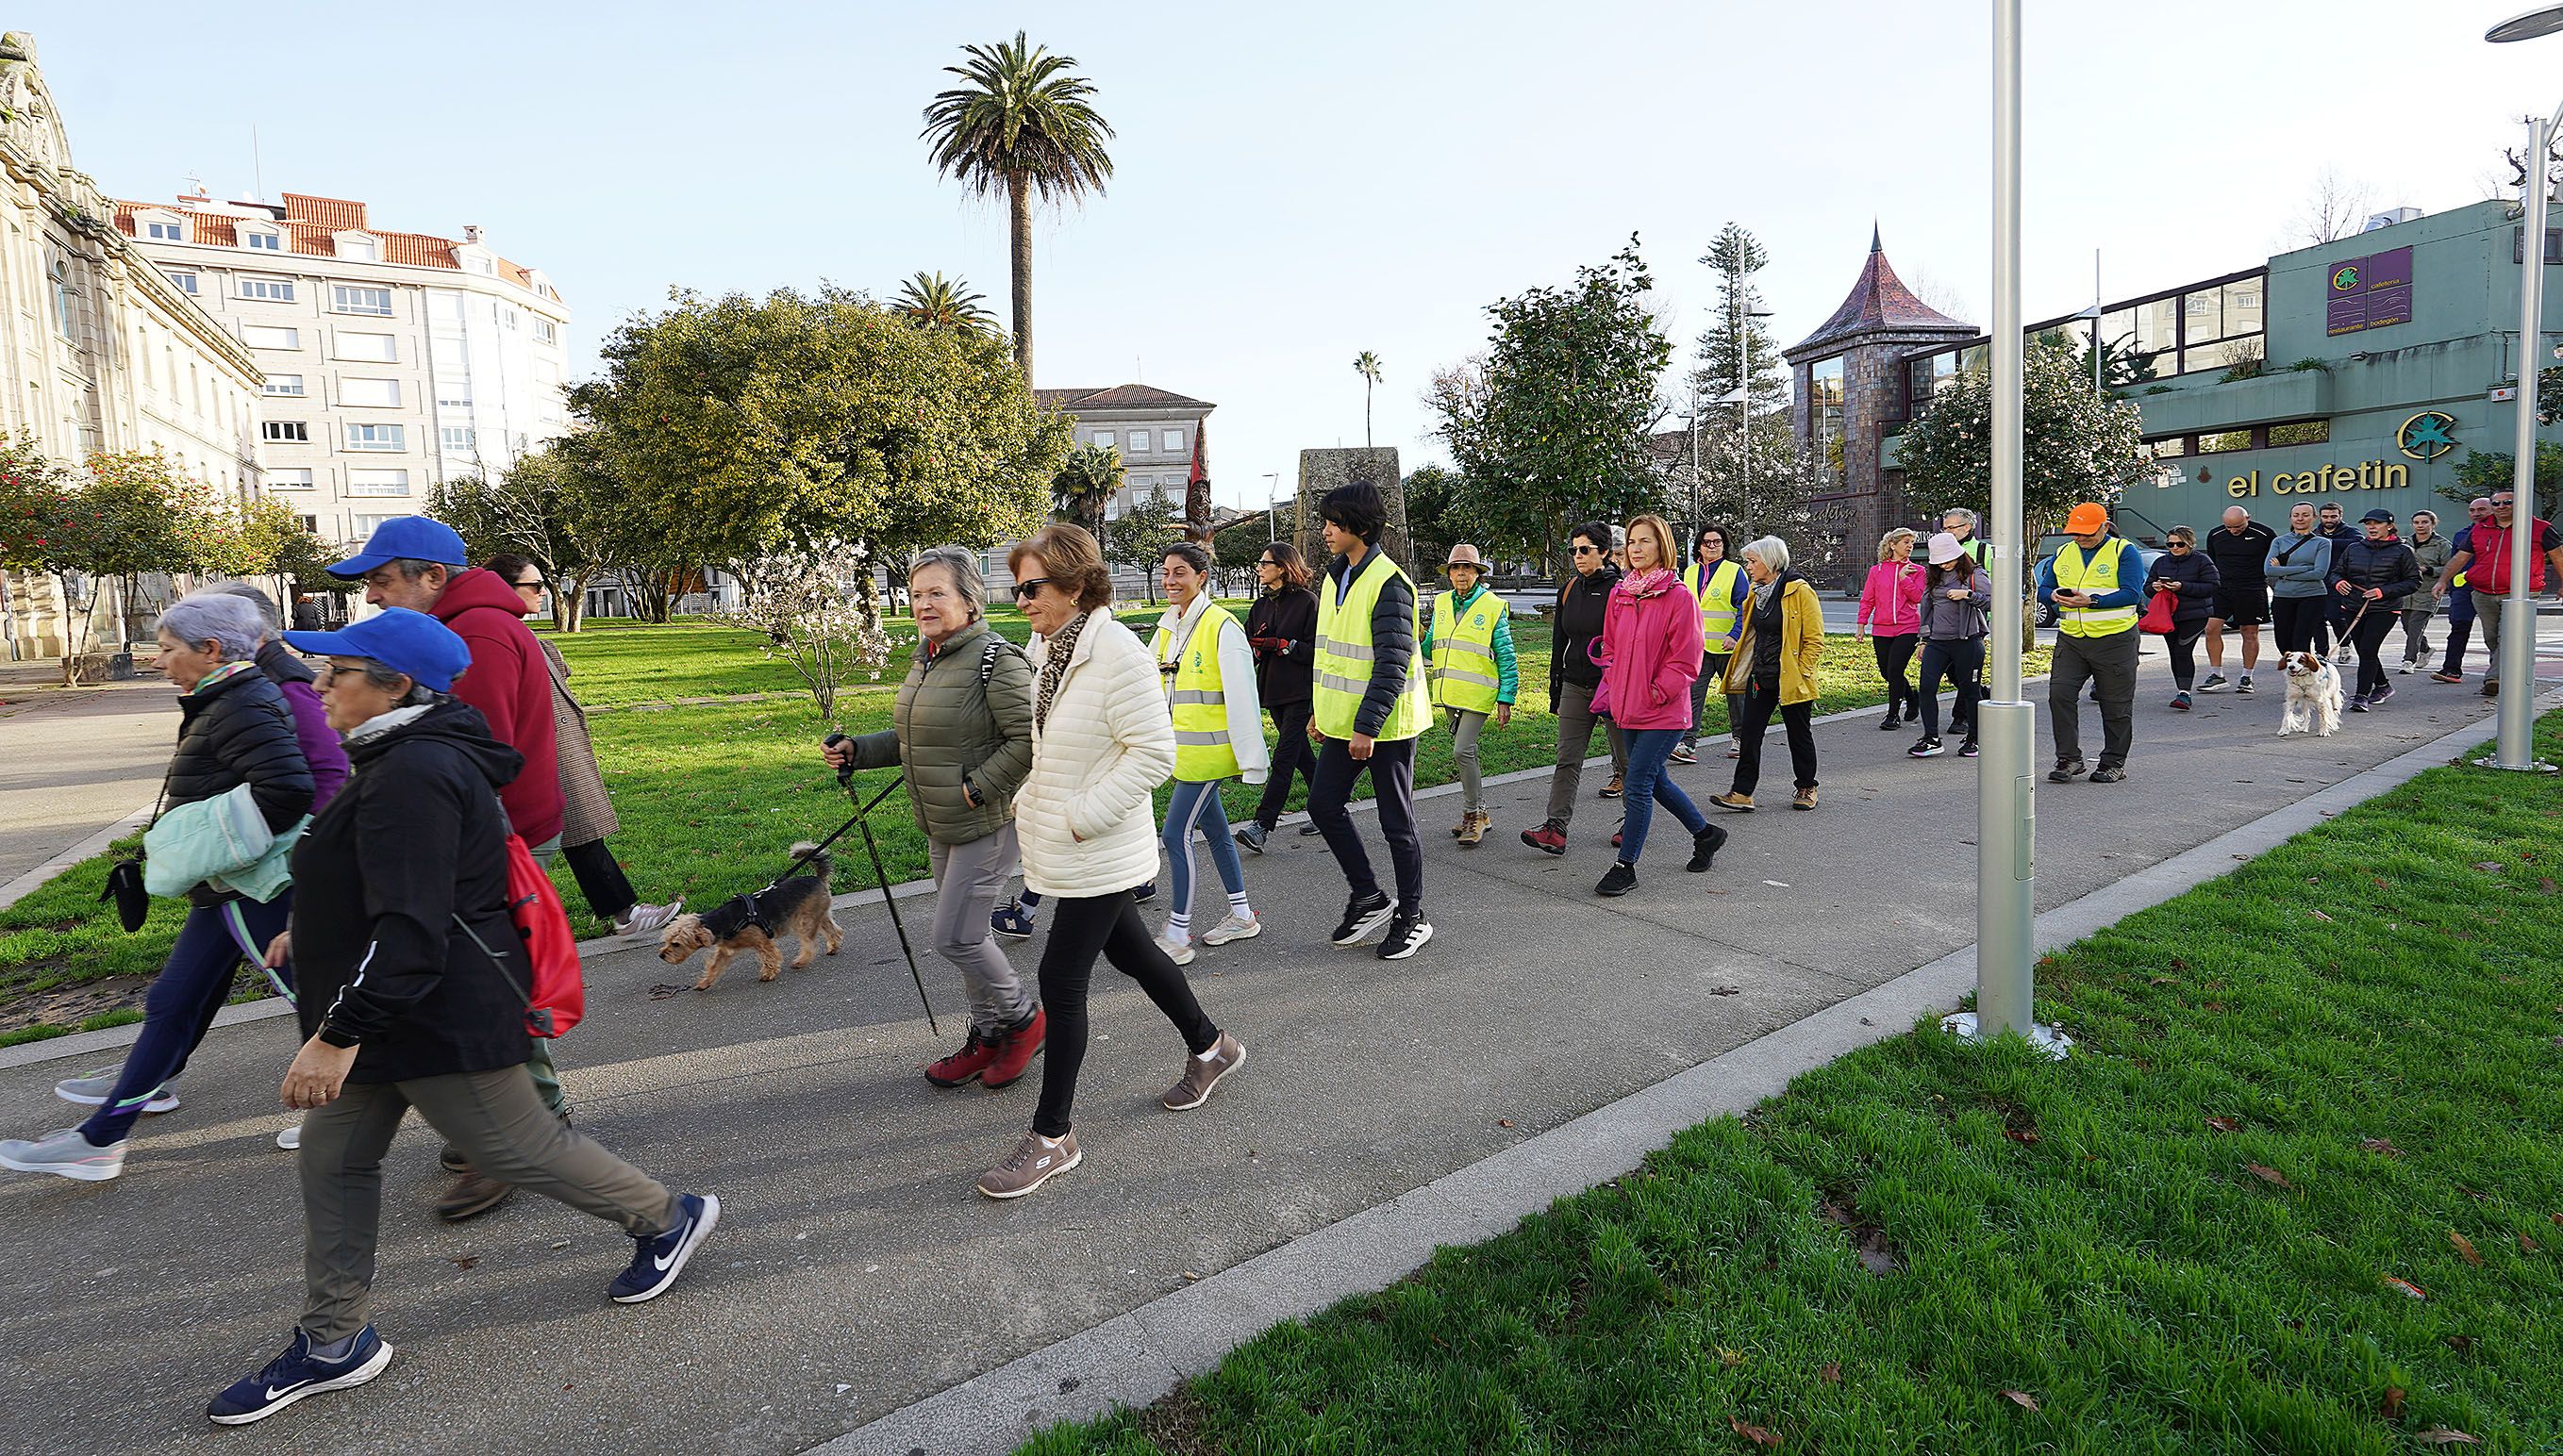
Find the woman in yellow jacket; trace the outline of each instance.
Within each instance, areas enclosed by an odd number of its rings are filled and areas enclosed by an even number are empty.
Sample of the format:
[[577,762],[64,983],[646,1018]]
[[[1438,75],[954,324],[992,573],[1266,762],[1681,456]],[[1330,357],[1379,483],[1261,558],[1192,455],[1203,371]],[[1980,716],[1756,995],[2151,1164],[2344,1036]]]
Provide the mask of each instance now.
[[1725,691],[1743,694],[1743,713],[1734,733],[1740,749],[1732,789],[1708,802],[1729,811],[1753,812],[1765,732],[1775,711],[1783,721],[1790,749],[1796,789],[1792,808],[1812,811],[1818,804],[1817,758],[1811,725],[1824,638],[1821,604],[1809,582],[1790,570],[1789,548],[1777,537],[1764,536],[1743,547],[1743,566],[1753,585],[1741,616],[1739,640],[1726,668]]

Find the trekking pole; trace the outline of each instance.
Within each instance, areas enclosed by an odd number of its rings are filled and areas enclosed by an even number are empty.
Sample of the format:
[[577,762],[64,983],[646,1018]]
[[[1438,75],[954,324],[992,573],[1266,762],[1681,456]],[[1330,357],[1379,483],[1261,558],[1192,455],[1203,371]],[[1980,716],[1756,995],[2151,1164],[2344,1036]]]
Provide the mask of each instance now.
[[[851,822],[860,827],[899,944],[929,1020],[929,1027],[939,1040],[941,1033],[928,997],[894,897],[891,892],[876,837],[870,827],[868,814],[903,783],[903,774],[895,778],[869,802],[858,801],[856,815]],[[840,784],[854,797],[851,781],[855,770],[850,762],[838,772]],[[843,733],[832,733],[825,741],[831,747],[849,741]]]

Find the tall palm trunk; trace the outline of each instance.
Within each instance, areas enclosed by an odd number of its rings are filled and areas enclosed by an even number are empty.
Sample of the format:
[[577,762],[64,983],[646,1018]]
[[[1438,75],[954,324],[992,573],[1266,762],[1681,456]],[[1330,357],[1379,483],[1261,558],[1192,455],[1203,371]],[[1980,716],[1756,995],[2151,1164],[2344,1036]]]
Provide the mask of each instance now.
[[1365,449],[1372,448],[1372,394],[1373,386],[1366,379],[1365,388]]
[[1029,193],[1029,178],[1018,172],[1007,174],[1010,226],[1012,307],[1016,356],[1028,389],[1033,385],[1032,266],[1032,200]]

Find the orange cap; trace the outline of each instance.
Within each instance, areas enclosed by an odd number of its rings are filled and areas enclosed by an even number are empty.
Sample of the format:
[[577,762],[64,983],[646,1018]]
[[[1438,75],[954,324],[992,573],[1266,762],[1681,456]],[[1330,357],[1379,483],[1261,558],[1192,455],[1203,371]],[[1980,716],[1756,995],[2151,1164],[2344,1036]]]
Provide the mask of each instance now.
[[2084,534],[2102,531],[2107,527],[2109,518],[2107,509],[2104,505],[2094,502],[2082,502],[2073,507],[2067,518],[2065,528],[2069,534]]

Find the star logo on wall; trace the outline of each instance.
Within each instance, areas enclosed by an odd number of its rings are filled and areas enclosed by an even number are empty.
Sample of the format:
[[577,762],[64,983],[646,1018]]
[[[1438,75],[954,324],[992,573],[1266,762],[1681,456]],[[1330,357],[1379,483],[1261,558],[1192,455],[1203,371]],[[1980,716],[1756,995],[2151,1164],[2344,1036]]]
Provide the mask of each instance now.
[[2456,422],[2452,416],[2440,411],[2423,411],[2407,419],[2398,430],[2396,440],[2399,450],[2408,457],[2426,462],[2435,460],[2454,450],[2457,444],[2452,433]]

